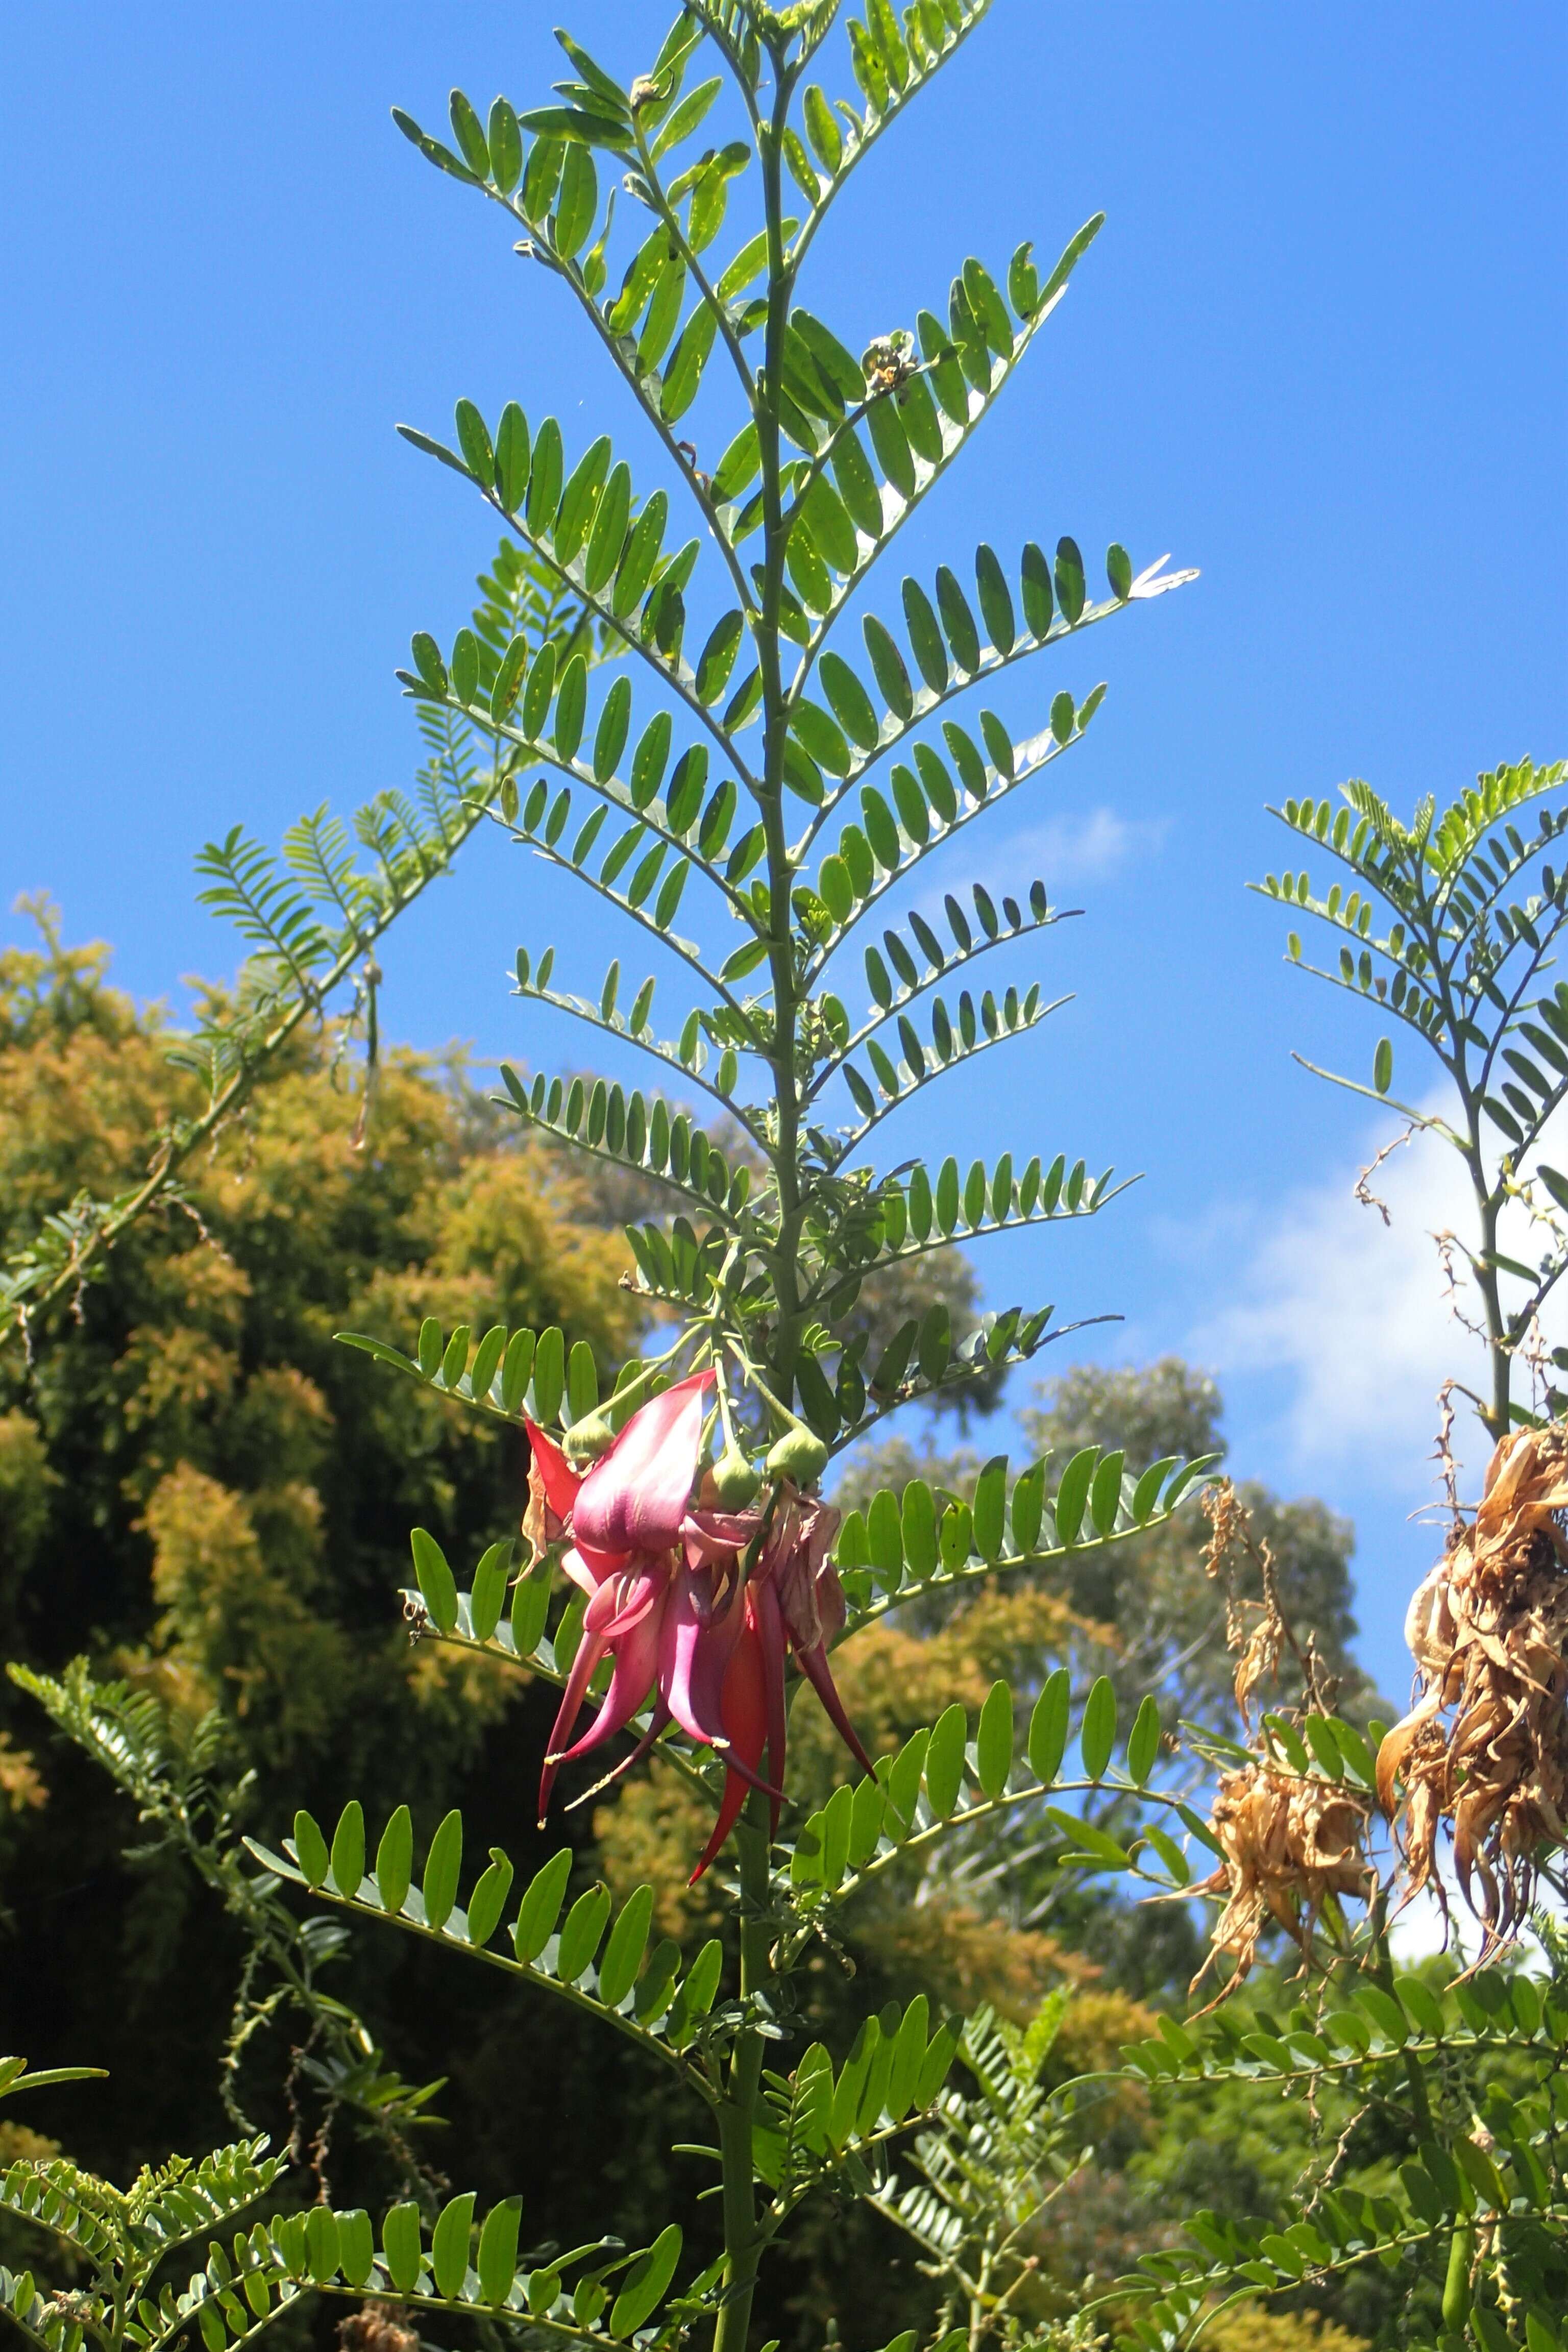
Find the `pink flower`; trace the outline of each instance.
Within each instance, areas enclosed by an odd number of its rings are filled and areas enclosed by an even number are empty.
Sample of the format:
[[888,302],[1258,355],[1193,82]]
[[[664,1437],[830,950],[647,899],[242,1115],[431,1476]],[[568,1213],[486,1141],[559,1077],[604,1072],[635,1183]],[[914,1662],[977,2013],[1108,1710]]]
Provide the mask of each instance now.
[[[532,1455],[525,1529],[537,1547],[569,1537],[562,1565],[590,1599],[545,1759],[539,1795],[542,1820],[558,1769],[605,1744],[654,1700],[652,1722],[620,1770],[639,1759],[672,1720],[693,1739],[723,1752],[727,1775],[718,1822],[691,1877],[700,1877],[727,1839],[751,1787],[767,1793],[776,1832],[785,1759],[785,1657],[790,1645],[850,1750],[868,1772],[871,1764],[845,1714],[827,1665],[826,1644],[845,1622],[843,1593],[827,1555],[839,1514],[781,1481],[770,1521],[760,1506],[734,1514],[692,1507],[710,1372],[680,1381],[634,1413],[605,1454],[581,1478],[546,1433],[527,1423]],[[613,1660],[610,1682],[589,1729],[572,1740],[594,1674],[607,1654]],[[745,1560],[766,1524],[767,1537],[748,1572]]]

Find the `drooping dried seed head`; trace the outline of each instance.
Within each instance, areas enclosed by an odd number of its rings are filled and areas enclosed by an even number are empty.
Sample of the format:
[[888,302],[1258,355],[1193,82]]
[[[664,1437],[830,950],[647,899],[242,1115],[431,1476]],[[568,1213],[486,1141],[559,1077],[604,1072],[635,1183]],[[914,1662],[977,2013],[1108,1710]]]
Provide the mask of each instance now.
[[1352,1790],[1259,1759],[1220,1779],[1210,1822],[1225,1857],[1217,1869],[1192,1892],[1226,1895],[1226,1907],[1213,1933],[1211,1954],[1224,1949],[1234,1955],[1233,1975],[1216,2000],[1223,2000],[1241,1983],[1253,1964],[1260,1937],[1272,1918],[1308,1957],[1317,1919],[1329,1895],[1369,1898],[1375,1878],[1365,1853],[1368,1804]]
[[336,2333],[343,2352],[417,2352],[420,2338],[407,2323],[411,2315],[404,2306],[372,2298],[339,2323]]
[[1461,1528],[1412,1599],[1405,1630],[1417,1667],[1418,1695],[1409,1713],[1384,1738],[1378,1759],[1378,1791],[1400,1840],[1406,1899],[1428,1887],[1445,1899],[1437,1862],[1439,1834],[1447,1826],[1461,1891],[1484,1929],[1483,1958],[1510,1936],[1532,1899],[1541,1845],[1563,1840],[1568,1811],[1568,1547],[1562,1518],[1568,1507],[1568,1426],[1554,1424],[1503,1439],[1492,1455],[1473,1526]]

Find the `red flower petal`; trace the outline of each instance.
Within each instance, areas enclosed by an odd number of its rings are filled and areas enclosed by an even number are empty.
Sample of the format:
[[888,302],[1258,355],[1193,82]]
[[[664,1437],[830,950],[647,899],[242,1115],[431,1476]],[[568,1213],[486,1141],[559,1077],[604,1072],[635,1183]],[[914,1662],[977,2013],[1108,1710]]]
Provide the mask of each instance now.
[[832,1677],[825,1647],[819,1643],[809,1649],[796,1650],[797,1663],[816,1689],[825,1709],[847,1746],[868,1774],[873,1773],[874,1767],[847,1715]]
[[669,1572],[665,1561],[641,1565],[612,1574],[598,1585],[584,1614],[584,1631],[616,1641],[634,1628],[664,1595],[669,1584]]
[[673,1548],[679,1535],[698,1464],[705,1410],[704,1394],[715,1376],[709,1370],[689,1376],[637,1410],[581,1484],[573,1510],[574,1532],[577,1539],[602,1552],[662,1552]]
[[676,1722],[692,1738],[704,1744],[725,1746],[726,1738],[721,1721],[721,1696],[725,1666],[741,1626],[729,1621],[740,1612],[729,1610],[714,1622],[710,1572],[683,1569],[675,1577],[671,1601],[664,1613],[658,1671],[659,1693]]
[[549,1507],[563,1523],[570,1519],[582,1482],[554,1442],[525,1417],[525,1427],[530,1445],[532,1463],[540,1475]]
[[723,1724],[731,1742],[723,1801],[710,1838],[688,1882],[694,1885],[718,1854],[740,1814],[749,1786],[761,1786],[755,1777],[766,1737],[767,1711],[763,1652],[758,1633],[749,1623],[734,1648],[725,1677],[722,1697]]

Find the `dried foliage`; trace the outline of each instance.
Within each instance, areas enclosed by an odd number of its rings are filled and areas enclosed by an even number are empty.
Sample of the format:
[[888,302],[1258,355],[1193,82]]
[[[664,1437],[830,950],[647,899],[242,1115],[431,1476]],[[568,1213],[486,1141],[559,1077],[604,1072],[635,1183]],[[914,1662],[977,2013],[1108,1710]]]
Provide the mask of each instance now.
[[1514,1932],[1532,1900],[1542,1842],[1562,1840],[1568,1798],[1568,1552],[1561,1517],[1568,1506],[1568,1429],[1561,1423],[1521,1432],[1499,1444],[1488,1467],[1481,1503],[1411,1600],[1405,1634],[1416,1662],[1420,1692],[1413,1707],[1383,1743],[1378,1764],[1379,1797],[1396,1826],[1404,1855],[1406,1899],[1428,1887],[1445,1900],[1437,1860],[1439,1832],[1447,1824],[1460,1889],[1485,1928],[1484,1955]]
[[1369,1808],[1355,1793],[1261,1759],[1221,1779],[1212,1811],[1212,1829],[1225,1853],[1220,1865],[1195,1891],[1228,1898],[1213,1933],[1213,1948],[1235,1954],[1235,1969],[1219,2000],[1236,1989],[1246,1977],[1270,1919],[1283,1928],[1307,1956],[1324,1902],[1331,1895],[1369,1897],[1374,1875],[1363,1852]]
[[[1221,1863],[1196,1891],[1225,1898],[1225,1908],[1213,1931],[1211,1952],[1193,1989],[1221,1950],[1234,1955],[1233,1974],[1216,1999],[1224,2000],[1246,1978],[1270,1921],[1285,1930],[1308,1959],[1323,1904],[1331,1896],[1370,1897],[1375,1879],[1365,1852],[1370,1813],[1368,1801],[1342,1784],[1291,1769],[1264,1748],[1251,1762],[1221,1777],[1211,1811],[1211,1830],[1221,1850]],[[1253,1699],[1262,1683],[1275,1679],[1287,1653],[1295,1662],[1311,1713],[1329,1715],[1337,1697],[1338,1683],[1326,1673],[1310,1633],[1303,1648],[1283,1607],[1272,1552],[1252,1529],[1246,1507],[1227,1480],[1212,1486],[1202,1501],[1212,1529],[1204,1561],[1208,1575],[1226,1591],[1226,1644],[1236,1659],[1234,1695],[1244,1723],[1251,1727]],[[1261,1583],[1261,1601],[1248,1600],[1238,1591],[1235,1563],[1238,1555],[1251,1561]]]

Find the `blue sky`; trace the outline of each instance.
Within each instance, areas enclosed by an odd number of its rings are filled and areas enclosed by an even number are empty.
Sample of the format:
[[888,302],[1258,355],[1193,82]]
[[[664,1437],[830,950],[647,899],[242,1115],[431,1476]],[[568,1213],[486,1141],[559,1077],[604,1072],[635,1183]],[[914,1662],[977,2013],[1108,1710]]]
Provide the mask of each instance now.
[[[896,611],[898,573],[1059,534],[1202,566],[1202,580],[1012,678],[1002,714],[1027,733],[1058,685],[1110,684],[1089,739],[931,877],[1037,873],[1086,918],[1012,955],[1076,1001],[1025,1045],[983,1062],[884,1135],[897,1151],[1078,1150],[1146,1177],[1094,1227],[1005,1239],[980,1255],[991,1298],[1126,1315],[1106,1354],[1188,1349],[1222,1376],[1237,1466],[1354,1516],[1367,1662],[1402,1689],[1398,1623],[1432,1539],[1406,1519],[1428,1497],[1431,1394],[1460,1346],[1437,1303],[1429,1228],[1451,1213],[1441,1170],[1403,1154],[1388,1235],[1349,1190],[1384,1130],[1293,1066],[1289,1047],[1363,1067],[1373,1039],[1338,1001],[1280,968],[1281,923],[1242,887],[1282,855],[1263,805],[1363,774],[1400,806],[1506,758],[1568,752],[1568,441],[1565,437],[1568,17],[1551,5],[1051,7],[998,0],[992,19],[860,173],[817,247],[805,298],[852,346],[932,305],[968,252],[998,268],[1025,235],[1047,259],[1093,209],[1110,218],[1017,383],[907,534],[874,603]],[[229,968],[233,944],[194,903],[193,850],[238,818],[268,839],[322,798],[344,808],[408,774],[416,744],[391,672],[421,625],[448,642],[493,537],[479,502],[394,436],[397,417],[444,432],[457,395],[560,414],[570,447],[612,429],[647,490],[661,477],[651,441],[552,284],[512,257],[501,216],[426,167],[389,123],[395,101],[440,130],[448,86],[537,103],[561,67],[545,9],[491,6],[129,10],[63,2],[0,17],[0,296],[9,330],[0,354],[0,885],[54,891],[71,935],[110,938],[123,985],[179,1002],[181,976]],[[398,1037],[559,1066],[587,1048],[513,1003],[503,976],[516,943],[557,939],[568,983],[595,987],[613,938],[513,851],[482,841],[389,946],[384,1019]],[[667,17],[646,0],[596,0],[571,23],[612,69],[646,64]]]

